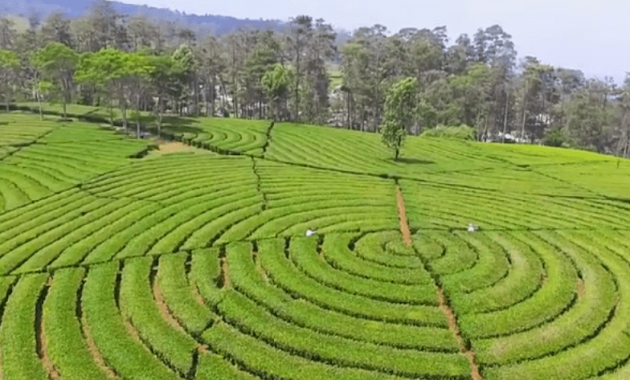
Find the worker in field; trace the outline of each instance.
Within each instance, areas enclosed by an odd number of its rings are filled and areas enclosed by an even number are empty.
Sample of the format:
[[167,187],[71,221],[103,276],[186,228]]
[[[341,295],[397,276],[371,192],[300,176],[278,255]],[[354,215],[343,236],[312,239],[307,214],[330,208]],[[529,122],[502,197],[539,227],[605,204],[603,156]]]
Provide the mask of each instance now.
[[316,231],[309,229],[306,232],[306,236],[308,237],[312,236],[316,234]]
[[468,230],[468,232],[475,232],[475,228],[473,224],[471,223],[469,223]]

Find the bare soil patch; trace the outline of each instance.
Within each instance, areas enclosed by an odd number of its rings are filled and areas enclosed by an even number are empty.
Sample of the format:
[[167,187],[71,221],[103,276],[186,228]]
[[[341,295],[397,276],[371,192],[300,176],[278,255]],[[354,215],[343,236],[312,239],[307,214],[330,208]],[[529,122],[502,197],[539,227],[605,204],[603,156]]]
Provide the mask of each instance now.
[[231,283],[229,275],[227,258],[224,256],[221,260],[221,287],[230,287]]
[[166,142],[158,145],[159,149],[160,152],[165,153],[173,153],[183,151],[189,151],[195,148],[193,148],[180,142]]
[[578,279],[577,286],[577,294],[578,298],[583,298],[584,294],[585,294],[585,285],[583,280],[582,279]]
[[398,213],[400,224],[400,229],[402,234],[403,240],[407,245],[412,245],[412,238],[411,233],[407,219],[404,198],[400,187],[397,187],[397,203]]

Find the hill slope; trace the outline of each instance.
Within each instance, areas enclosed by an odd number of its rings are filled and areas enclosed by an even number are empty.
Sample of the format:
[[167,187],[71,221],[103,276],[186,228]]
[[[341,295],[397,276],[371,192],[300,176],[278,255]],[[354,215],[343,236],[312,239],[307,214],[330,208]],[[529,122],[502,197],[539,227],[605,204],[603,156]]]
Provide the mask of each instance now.
[[[152,7],[145,5],[140,6],[111,0],[112,5],[118,12],[129,15],[143,15],[152,19],[164,21],[176,21],[186,25],[198,25],[212,28],[218,36],[242,28],[248,28],[282,30],[285,23],[279,20],[261,20],[240,19],[228,16],[214,15],[198,15],[182,13],[168,9]],[[89,6],[89,2],[77,0],[37,0],[25,2],[20,0],[6,0],[0,7],[0,11],[16,15],[28,16],[34,12],[44,17],[54,11],[61,11],[71,17],[77,17],[83,14]]]

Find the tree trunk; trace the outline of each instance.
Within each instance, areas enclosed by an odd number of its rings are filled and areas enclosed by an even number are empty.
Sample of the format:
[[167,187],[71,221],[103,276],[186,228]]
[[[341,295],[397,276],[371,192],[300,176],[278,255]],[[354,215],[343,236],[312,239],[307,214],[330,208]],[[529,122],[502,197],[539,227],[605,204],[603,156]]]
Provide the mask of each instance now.
[[525,127],[526,123],[527,107],[527,96],[529,85],[528,81],[527,83],[526,81],[525,94],[524,92],[523,103],[523,117],[522,121],[521,138],[524,139],[525,137]]
[[194,116],[199,116],[200,114],[199,108],[200,98],[199,83],[199,79],[196,75],[193,83],[194,87],[194,97],[195,101],[194,108]]
[[522,139],[525,139],[525,131],[527,111],[528,110],[524,110],[522,123],[521,136]]
[[209,115],[210,117],[214,117],[215,113],[215,100],[216,96],[215,92],[216,86],[216,78],[213,74],[212,78],[210,92],[210,102],[211,102]]
[[507,131],[508,112],[509,108],[509,90],[508,88],[506,99],[506,104],[504,117],[504,121],[502,139],[502,143],[505,143],[505,135]]
[[[297,49],[296,50],[296,71],[295,94],[295,112],[294,119],[295,121],[299,121],[299,93],[300,71],[300,52],[299,48]],[[299,46],[299,35],[297,41],[297,46]]]
[[109,108],[110,125],[113,129],[114,126],[113,113],[113,107],[112,100],[110,100],[108,110]]
[[161,96],[158,96],[156,107],[157,116],[156,120],[158,136],[158,140],[161,136],[162,116],[162,101]]
[[38,90],[36,90],[36,96],[38,104],[40,119],[41,122],[43,119],[43,115],[41,103],[40,94]]
[[123,101],[123,104],[121,104],[121,110],[123,122],[123,127],[126,132],[127,130],[127,121],[126,110],[126,106]]
[[351,101],[349,92],[346,92],[347,106],[347,126],[349,130],[351,127],[351,121],[350,116],[351,112],[350,107],[351,109],[350,99]]
[[208,78],[207,77],[205,83],[204,87],[203,96],[205,105],[206,117],[210,117],[210,91]]

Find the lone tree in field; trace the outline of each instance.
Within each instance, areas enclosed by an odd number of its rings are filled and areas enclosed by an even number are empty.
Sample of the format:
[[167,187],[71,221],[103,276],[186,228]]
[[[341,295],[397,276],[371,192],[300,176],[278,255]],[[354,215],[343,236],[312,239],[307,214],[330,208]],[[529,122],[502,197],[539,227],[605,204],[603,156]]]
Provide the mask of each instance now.
[[394,160],[398,160],[403,143],[407,134],[407,129],[413,125],[417,104],[417,79],[410,77],[396,83],[391,87],[386,96],[384,121],[381,127],[382,141],[386,146],[393,150],[394,156]]

